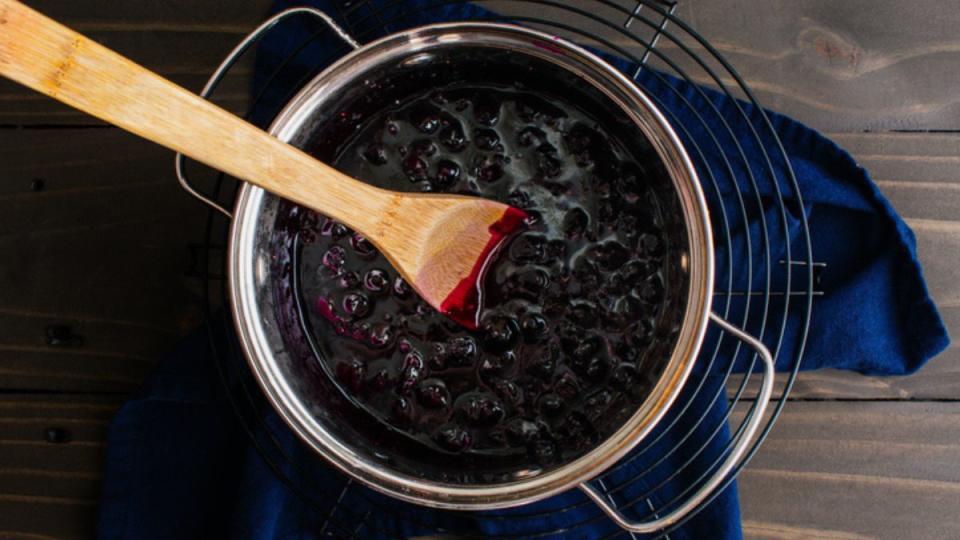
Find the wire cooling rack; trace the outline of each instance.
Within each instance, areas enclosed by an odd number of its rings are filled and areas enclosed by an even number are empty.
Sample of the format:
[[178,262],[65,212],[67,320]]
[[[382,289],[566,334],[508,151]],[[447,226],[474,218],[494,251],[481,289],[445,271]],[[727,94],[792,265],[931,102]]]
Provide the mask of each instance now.
[[[717,254],[713,311],[762,340],[772,350],[782,381],[772,410],[740,465],[687,518],[654,535],[665,538],[715,499],[758,450],[783,408],[801,363],[819,271],[825,266],[812,260],[808,227],[797,182],[773,125],[741,77],[713,46],[676,15],[677,2],[669,0],[494,1],[474,0],[471,4],[492,10],[477,13],[472,20],[513,22],[560,35],[618,60],[618,68],[647,90],[682,139],[698,171],[709,204]],[[606,523],[607,537],[640,537],[620,530],[584,496],[573,493],[525,508],[479,514],[447,512],[424,514],[340,476],[317,457],[315,465],[304,471],[304,448],[291,447],[256,386],[244,377],[246,366],[238,346],[214,346],[214,362],[241,425],[267,467],[292,492],[320,516],[320,537],[405,537],[429,531],[456,536],[482,536],[482,522],[517,531],[512,537],[547,538],[569,535]],[[592,483],[625,515],[638,520],[655,518],[673,510],[712,476],[746,426],[735,422],[735,409],[752,406],[749,375],[757,361],[754,354],[720,331],[707,334],[694,375],[659,427],[635,451]],[[311,10],[293,9],[271,19],[240,45],[203,90],[209,98],[239,57],[254,49],[258,38],[285,25],[297,25],[301,41],[287,44],[284,57],[258,57],[252,120],[266,125],[279,110],[270,110],[264,99],[282,105],[322,68],[351,49],[340,40],[331,40],[331,29],[310,18]],[[449,8],[466,2],[455,0],[385,1],[338,1],[331,15],[360,43],[444,16]],[[195,251],[211,324],[224,326],[211,331],[233,334],[229,320],[211,315],[225,303],[225,248],[229,211],[209,211],[203,244]],[[208,185],[201,197],[231,207],[238,182],[218,174]],[[338,487],[335,493],[315,494],[309,487],[318,480]],[[301,53],[315,50],[320,43],[327,57],[311,56],[305,69]],[[738,99],[733,106],[719,97]],[[178,174],[186,170],[178,160]]]

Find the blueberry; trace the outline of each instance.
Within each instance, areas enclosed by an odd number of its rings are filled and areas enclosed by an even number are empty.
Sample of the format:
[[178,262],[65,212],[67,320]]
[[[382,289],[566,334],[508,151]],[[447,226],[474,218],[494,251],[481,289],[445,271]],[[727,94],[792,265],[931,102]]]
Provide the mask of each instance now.
[[577,378],[572,373],[568,372],[561,375],[561,376],[554,385],[554,392],[566,401],[570,401],[578,395],[580,391],[580,384]]
[[613,313],[618,316],[622,317],[624,320],[631,321],[642,315],[644,311],[642,303],[635,297],[630,295],[627,295],[616,300],[613,306]]
[[641,254],[647,256],[656,256],[660,254],[662,247],[662,241],[656,234],[644,233],[638,239],[638,248]]
[[436,145],[432,141],[425,139],[416,141],[412,144],[410,149],[414,154],[425,157],[433,156],[437,151]]
[[610,384],[614,387],[623,390],[631,388],[638,380],[639,376],[636,368],[634,365],[627,363],[621,363],[615,367],[611,375]]
[[321,235],[325,236],[329,236],[335,239],[343,237],[349,233],[349,229],[344,225],[334,220],[328,218],[320,228]]
[[521,388],[514,383],[505,379],[499,379],[493,383],[494,390],[499,397],[505,402],[515,407],[521,405],[524,401],[524,394]]
[[487,355],[482,358],[479,365],[479,373],[481,378],[486,381],[494,381],[500,377],[505,376],[515,363],[515,358],[511,353],[507,353],[496,356]]
[[564,215],[562,227],[565,235],[569,238],[575,238],[584,234],[589,224],[589,217],[585,211],[581,208],[577,207],[570,210]]
[[491,395],[484,393],[463,396],[459,399],[456,407],[461,413],[470,425],[476,427],[488,427],[499,423],[504,416],[505,413],[503,405]]
[[446,424],[438,429],[434,436],[434,441],[441,447],[446,450],[453,452],[461,452],[467,449],[472,443],[472,439],[469,433],[462,427],[455,424]]
[[564,401],[560,396],[554,393],[547,393],[542,395],[538,401],[538,407],[542,413],[548,416],[555,416],[563,410],[564,406]]
[[535,313],[527,313],[520,317],[520,325],[525,339],[530,342],[536,342],[547,334],[548,330],[548,325],[547,321],[542,315]]
[[500,107],[500,103],[485,96],[481,96],[476,99],[474,103],[474,117],[479,124],[489,126],[493,126],[499,121]]
[[386,290],[389,286],[389,275],[384,271],[376,268],[368,271],[364,277],[364,287],[369,291],[375,293],[380,293]]
[[405,355],[402,365],[399,383],[399,389],[400,393],[405,394],[409,392],[416,386],[420,379],[424,370],[424,362],[422,357],[418,351],[411,351]]
[[582,444],[595,441],[597,437],[596,429],[590,419],[581,413],[577,412],[571,412],[565,418],[565,420],[560,429],[564,433],[565,437],[578,444]]
[[371,306],[368,298],[361,293],[352,293],[345,296],[342,303],[343,310],[355,319],[360,319],[364,317],[369,313]]
[[375,372],[368,382],[368,387],[376,391],[384,391],[390,384],[390,380],[391,378],[389,369],[382,368]]
[[496,131],[489,129],[477,129],[474,134],[474,142],[477,147],[483,150],[491,151],[496,149],[500,142],[500,138]]
[[637,286],[637,293],[640,299],[649,304],[656,304],[662,301],[664,293],[664,287],[660,278],[656,275],[649,278]]
[[492,315],[485,318],[481,323],[481,329],[483,333],[483,343],[485,348],[492,352],[503,352],[512,348],[516,343],[519,337],[519,326],[517,322],[514,318],[504,315]]
[[454,162],[449,160],[443,160],[438,163],[437,172],[434,183],[434,187],[438,189],[447,189],[453,186],[459,179],[461,171],[460,166]]
[[585,338],[574,346],[571,356],[577,360],[585,360],[599,353],[604,347],[604,343],[602,338],[598,336],[590,336]]
[[426,133],[428,134],[436,132],[440,125],[440,117],[436,115],[422,117],[417,124],[417,129],[422,133]]
[[609,241],[601,244],[595,254],[595,258],[601,268],[607,271],[613,271],[618,269],[628,262],[631,258],[631,254],[627,247],[620,243],[615,241]]
[[437,371],[445,369],[447,360],[447,353],[445,345],[441,343],[434,343],[429,357],[429,365],[432,370]]
[[594,328],[597,324],[598,308],[594,303],[587,301],[579,301],[572,305],[568,315],[573,322],[583,328]]
[[584,369],[584,374],[588,380],[596,382],[602,381],[610,371],[610,362],[606,358],[598,356],[589,360]]
[[631,204],[635,204],[640,201],[642,190],[642,179],[644,174],[641,168],[636,164],[631,163],[629,164],[623,164],[619,173],[614,183],[616,190],[626,203]]
[[567,243],[562,240],[549,240],[546,246],[546,255],[548,260],[557,260],[566,258],[567,254]]
[[344,272],[339,276],[338,281],[339,286],[343,289],[351,289],[355,287],[359,284],[359,277],[356,272],[349,271],[351,272]]
[[425,407],[433,409],[441,409],[450,406],[450,394],[445,384],[441,379],[424,379],[417,387],[416,391],[418,402]]
[[382,165],[388,162],[388,157],[386,149],[383,144],[374,143],[367,146],[363,153],[364,158],[373,165]]
[[538,128],[530,126],[530,127],[525,128],[518,133],[517,142],[519,146],[525,148],[533,146],[539,146],[547,141],[546,133]]
[[329,248],[322,258],[322,264],[334,275],[339,275],[346,261],[346,252],[341,246],[334,246]]
[[595,131],[583,124],[577,124],[566,133],[564,138],[567,148],[571,153],[578,154],[587,152],[593,144],[593,138],[596,133]]
[[408,426],[413,422],[414,412],[414,408],[410,400],[404,397],[398,397],[393,402],[391,406],[391,417],[394,422],[404,427]]
[[407,282],[402,278],[398,276],[394,281],[392,289],[395,296],[402,299],[408,298],[412,294],[412,290]]
[[336,369],[336,374],[338,381],[355,394],[360,392],[363,387],[363,380],[366,373],[366,365],[361,361],[353,358],[352,360],[342,361],[337,364]]
[[376,255],[377,251],[373,244],[362,235],[358,233],[351,236],[351,245],[357,254],[364,258],[371,258]]
[[428,168],[426,162],[415,154],[411,154],[404,159],[402,163],[403,170],[411,182],[418,182],[426,180],[428,177]]
[[477,176],[478,180],[485,183],[491,183],[501,179],[504,173],[502,165],[496,161],[486,160],[482,166],[478,169]]
[[380,349],[386,348],[393,344],[394,337],[394,333],[389,324],[379,323],[372,326],[369,334],[368,341],[373,348]]
[[467,145],[467,140],[462,128],[459,124],[452,124],[440,131],[439,138],[440,142],[444,147],[453,152],[458,152],[464,149]]
[[477,348],[476,341],[471,336],[463,336],[452,339],[446,346],[446,357],[448,365],[459,366],[466,366],[474,364],[477,354]]
[[655,274],[657,269],[649,263],[644,261],[632,260],[623,266],[619,271],[620,276],[622,276],[623,280],[631,284],[632,285],[637,282],[645,279]]
[[563,169],[562,161],[557,156],[556,149],[548,143],[543,143],[537,149],[537,170],[539,175],[543,178],[552,179],[558,177],[561,173]]
[[505,430],[508,439],[513,445],[524,446],[534,442],[537,438],[540,432],[540,428],[537,424],[529,420],[521,418],[513,418],[506,423]]
[[513,262],[522,264],[537,263],[545,263],[548,261],[547,250],[547,238],[541,235],[532,233],[525,233],[516,237],[510,244],[508,250],[508,256]]
[[555,462],[559,457],[560,452],[554,442],[546,440],[538,440],[532,443],[531,451],[536,462],[541,465],[547,465]]
[[526,192],[519,189],[516,189],[508,195],[506,202],[511,206],[521,209],[526,209],[532,206],[532,202],[529,193]]
[[613,395],[608,389],[600,389],[588,396],[584,401],[582,405],[582,410],[591,420],[596,421],[604,416],[613,401]]
[[631,345],[637,348],[644,347],[650,343],[654,336],[655,322],[649,318],[642,318],[630,326],[627,331],[628,340]]
[[532,361],[530,363],[527,367],[526,371],[534,376],[547,381],[551,380],[557,367],[557,360],[556,355],[546,352]]
[[437,131],[441,124],[441,117],[438,109],[432,106],[416,107],[411,116],[411,121],[420,133],[431,134]]

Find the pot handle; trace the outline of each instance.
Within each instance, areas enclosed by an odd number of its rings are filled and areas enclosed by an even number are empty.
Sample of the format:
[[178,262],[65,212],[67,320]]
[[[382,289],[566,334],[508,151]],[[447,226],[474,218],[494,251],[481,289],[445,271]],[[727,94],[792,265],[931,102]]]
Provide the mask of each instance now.
[[763,418],[764,413],[771,397],[774,379],[774,362],[771,354],[762,342],[713,313],[709,315],[713,322],[755,350],[763,364],[762,385],[744,429],[731,452],[707,482],[686,501],[670,513],[650,521],[635,522],[625,518],[613,504],[599,491],[587,482],[581,483],[578,487],[613,520],[622,529],[635,533],[653,533],[669,527],[682,519],[713,493],[733,469],[738,466]]
[[[210,77],[202,91],[199,95],[204,98],[208,98],[218,85],[228,70],[232,68],[238,59],[242,55],[268,31],[284,20],[293,16],[304,14],[316,17],[326,24],[336,35],[354,49],[360,48],[360,44],[356,41],[326,13],[317,9],[306,7],[297,7],[284,10],[269,18],[246,36],[225,58]],[[231,212],[210,198],[202,194],[191,185],[184,170],[185,158],[180,152],[175,155],[175,169],[177,178],[181,186],[191,195],[208,206],[226,216],[228,220],[233,218]]]

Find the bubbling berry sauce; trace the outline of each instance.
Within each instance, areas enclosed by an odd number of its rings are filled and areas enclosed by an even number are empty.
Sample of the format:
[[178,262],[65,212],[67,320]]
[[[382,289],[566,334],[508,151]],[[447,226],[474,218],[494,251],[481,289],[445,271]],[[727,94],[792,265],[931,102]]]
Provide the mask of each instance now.
[[[486,265],[478,307],[450,314],[478,324],[461,326],[430,307],[408,285],[369,241],[337,222],[288,203],[282,208],[291,254],[299,288],[294,293],[320,366],[355,410],[376,421],[384,433],[420,448],[417,452],[463,468],[547,469],[584,454],[622,425],[650,393],[672,349],[678,329],[676,290],[682,236],[667,233],[680,219],[666,173],[647,141],[624,141],[575,100],[510,85],[450,83],[429,94],[415,94],[368,114],[331,154],[330,140],[312,150],[342,171],[377,186],[403,191],[464,193],[501,201],[519,210],[508,219],[528,218],[521,233],[509,237]],[[457,303],[477,292],[475,276],[458,289]]]

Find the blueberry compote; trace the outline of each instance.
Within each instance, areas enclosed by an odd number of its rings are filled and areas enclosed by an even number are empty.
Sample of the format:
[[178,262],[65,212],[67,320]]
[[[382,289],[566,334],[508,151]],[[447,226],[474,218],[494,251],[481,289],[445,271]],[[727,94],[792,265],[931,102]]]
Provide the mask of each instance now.
[[507,243],[485,277],[480,327],[472,332],[443,317],[422,300],[369,241],[340,223],[292,206],[285,207],[298,239],[290,244],[299,285],[296,295],[322,368],[356,410],[375,419],[383,431],[444,462],[505,470],[544,470],[582,455],[616,430],[646,397],[658,377],[675,339],[677,313],[665,313],[678,259],[671,256],[666,212],[680,212],[662,200],[671,191],[662,168],[645,140],[624,145],[596,117],[562,93],[531,92],[522,86],[454,83],[404,99],[364,116],[330,159],[338,169],[376,185],[397,190],[470,194],[506,202],[530,214],[528,226]]

